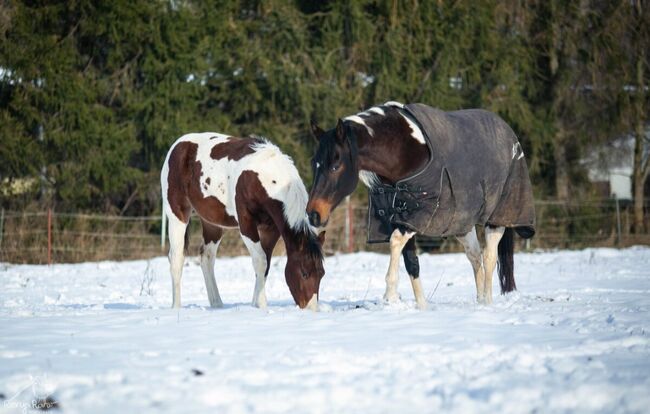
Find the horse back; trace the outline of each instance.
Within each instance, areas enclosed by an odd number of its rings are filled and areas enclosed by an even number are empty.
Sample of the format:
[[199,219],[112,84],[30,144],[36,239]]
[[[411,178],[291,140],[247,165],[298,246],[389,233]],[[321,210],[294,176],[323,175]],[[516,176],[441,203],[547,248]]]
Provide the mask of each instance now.
[[195,133],[185,135],[177,140],[168,153],[161,175],[161,186],[168,211],[187,223],[192,209],[204,220],[223,227],[238,227],[235,199],[235,188],[242,169],[243,159],[254,152],[253,146],[260,141],[254,138],[237,138],[215,133]]

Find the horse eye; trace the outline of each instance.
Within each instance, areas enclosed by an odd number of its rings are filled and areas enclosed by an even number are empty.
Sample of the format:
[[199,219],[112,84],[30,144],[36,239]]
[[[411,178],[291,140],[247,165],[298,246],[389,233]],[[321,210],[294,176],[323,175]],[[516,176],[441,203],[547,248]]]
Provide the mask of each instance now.
[[339,164],[336,164],[330,167],[330,171],[334,172],[339,168]]
[[303,271],[302,273],[302,277],[303,279],[307,279],[308,277],[308,273]]

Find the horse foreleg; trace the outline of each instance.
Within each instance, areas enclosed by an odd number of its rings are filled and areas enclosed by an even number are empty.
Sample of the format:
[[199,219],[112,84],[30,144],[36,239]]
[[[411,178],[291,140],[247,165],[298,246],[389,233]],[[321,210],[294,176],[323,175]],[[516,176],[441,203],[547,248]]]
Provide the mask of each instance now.
[[483,255],[483,264],[485,272],[485,282],[483,295],[485,299],[486,304],[492,304],[492,278],[497,259],[497,253],[498,245],[505,231],[505,227],[497,227],[493,228],[489,226],[486,226],[485,231],[486,246]]
[[223,232],[221,228],[210,224],[202,220],[203,236],[203,244],[200,250],[201,255],[200,260],[202,272],[204,277],[209,301],[211,307],[216,308],[223,307],[223,303],[216,283],[214,271],[214,265],[216,256]]
[[243,234],[241,236],[251,256],[253,266],[256,278],[255,287],[252,301],[252,305],[259,308],[264,309],[267,307],[267,301],[265,293],[265,287],[267,263],[267,259],[263,248],[260,241],[254,242],[249,238]]
[[172,278],[172,285],[173,301],[172,308],[180,308],[181,304],[181,279],[184,261],[185,235],[187,224],[179,219],[173,214],[168,214],[169,220],[169,239],[170,245],[169,254],[170,270]]
[[464,248],[466,254],[473,268],[477,294],[477,301],[480,303],[486,303],[484,290],[485,282],[485,274],[483,266],[483,260],[480,246],[476,232],[475,226],[470,232],[463,236],[457,238]]
[[419,277],[419,262],[416,251],[415,238],[410,238],[404,247],[402,253],[404,260],[405,266],[411,282],[416,302],[417,309],[425,310],[427,306],[421,283],[421,279]]
[[389,267],[386,276],[386,290],[384,296],[384,300],[388,302],[395,302],[399,300],[399,296],[397,292],[398,280],[398,270],[400,253],[411,237],[415,236],[415,232],[410,232],[402,233],[399,229],[395,229],[390,238],[390,258]]

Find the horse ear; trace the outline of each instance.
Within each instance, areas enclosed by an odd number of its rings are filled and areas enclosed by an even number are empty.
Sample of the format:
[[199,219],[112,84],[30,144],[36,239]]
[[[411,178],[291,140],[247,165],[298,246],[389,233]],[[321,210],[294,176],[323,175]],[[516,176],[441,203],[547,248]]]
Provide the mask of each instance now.
[[336,138],[338,142],[338,143],[342,143],[345,139],[346,134],[345,133],[345,127],[343,123],[343,120],[339,118],[337,123],[336,130]]
[[317,237],[320,244],[323,245],[325,240],[325,235],[326,231],[323,231],[319,233]]
[[312,119],[310,122],[310,130],[312,135],[317,142],[319,142],[320,138],[324,132],[317,124],[315,120]]

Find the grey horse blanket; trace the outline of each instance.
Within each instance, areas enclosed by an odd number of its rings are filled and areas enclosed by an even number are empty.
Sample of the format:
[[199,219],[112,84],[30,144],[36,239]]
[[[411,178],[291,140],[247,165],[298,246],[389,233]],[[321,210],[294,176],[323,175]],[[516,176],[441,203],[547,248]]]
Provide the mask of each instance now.
[[393,185],[378,184],[369,191],[368,234],[368,243],[387,242],[393,230],[400,226],[427,236],[455,236],[467,234],[475,224],[512,227],[523,237],[533,237],[535,230],[535,214],[531,184],[524,155],[515,133],[500,117],[488,111],[476,109],[447,112],[421,104],[408,104],[402,110],[422,128],[430,154],[429,162],[423,169]]

